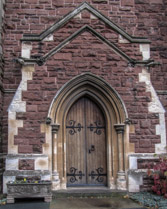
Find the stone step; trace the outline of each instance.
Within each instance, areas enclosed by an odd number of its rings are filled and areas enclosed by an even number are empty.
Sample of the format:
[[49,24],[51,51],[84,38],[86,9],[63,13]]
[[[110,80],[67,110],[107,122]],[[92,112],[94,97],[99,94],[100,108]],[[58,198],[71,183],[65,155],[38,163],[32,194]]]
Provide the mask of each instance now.
[[118,196],[122,197],[126,195],[127,195],[127,191],[111,190],[107,188],[81,188],[83,189],[75,188],[69,188],[71,189],[61,190],[53,191],[52,194],[53,195],[52,197],[53,199],[62,198],[71,198],[69,197],[78,198],[82,198],[101,197],[118,197]]

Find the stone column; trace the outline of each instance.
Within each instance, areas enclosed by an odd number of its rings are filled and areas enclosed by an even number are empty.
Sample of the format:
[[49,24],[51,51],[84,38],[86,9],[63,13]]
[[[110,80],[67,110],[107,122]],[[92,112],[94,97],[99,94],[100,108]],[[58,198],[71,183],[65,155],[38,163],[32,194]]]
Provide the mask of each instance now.
[[59,173],[57,171],[57,135],[59,127],[59,125],[57,124],[53,124],[51,125],[52,127],[52,189],[55,190],[59,189],[60,185]]
[[120,190],[126,190],[126,186],[125,169],[124,152],[124,132],[125,124],[118,124],[114,125],[114,126],[117,133],[118,152],[118,165],[117,182],[117,189]]

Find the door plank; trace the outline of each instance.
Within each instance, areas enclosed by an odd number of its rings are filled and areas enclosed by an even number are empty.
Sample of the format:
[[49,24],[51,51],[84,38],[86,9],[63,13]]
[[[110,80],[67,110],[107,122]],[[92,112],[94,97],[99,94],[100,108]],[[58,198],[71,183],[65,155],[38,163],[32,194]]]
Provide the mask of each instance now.
[[[86,107],[87,112],[86,117],[86,123],[87,129],[86,134],[87,146],[89,147],[88,151],[87,152],[87,165],[88,171],[87,169],[88,180],[88,184],[91,185],[106,185],[106,172],[107,174],[106,167],[106,151],[105,130],[105,122],[103,114],[99,107],[93,102],[87,98]],[[92,145],[94,147],[94,151],[91,151],[91,153],[89,153],[89,149],[91,149]],[[91,130],[90,126],[91,127],[93,128]]]
[[[85,157],[85,148],[84,150],[85,145],[84,134],[85,134],[84,119],[84,111],[83,113],[84,108],[84,104],[83,99],[81,99],[72,106],[67,116],[66,122],[67,152],[67,185],[79,185],[86,184],[86,180]],[[84,176],[80,175],[83,174]]]

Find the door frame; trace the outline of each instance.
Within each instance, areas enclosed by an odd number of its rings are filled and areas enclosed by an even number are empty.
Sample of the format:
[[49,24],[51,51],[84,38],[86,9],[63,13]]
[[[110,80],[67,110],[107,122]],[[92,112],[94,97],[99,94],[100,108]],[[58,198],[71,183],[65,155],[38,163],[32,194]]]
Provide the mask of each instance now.
[[[76,77],[65,84],[59,91],[56,95],[52,102],[48,113],[48,117],[52,119],[52,148],[51,169],[53,181],[57,180],[57,184],[53,185],[53,189],[61,188],[66,189],[67,180],[66,175],[66,132],[65,134],[66,126],[66,118],[69,110],[72,105],[80,98],[84,96],[91,98],[95,103],[99,105],[104,115],[106,123],[106,142],[107,150],[106,148],[107,160],[107,186],[112,189],[115,189],[118,169],[118,166],[116,162],[118,162],[118,152],[117,133],[114,127],[115,124],[123,124],[127,117],[127,112],[124,104],[121,98],[118,94],[106,81],[99,77],[93,74],[89,73],[84,73]],[[59,126],[56,132],[53,131],[55,126]]]

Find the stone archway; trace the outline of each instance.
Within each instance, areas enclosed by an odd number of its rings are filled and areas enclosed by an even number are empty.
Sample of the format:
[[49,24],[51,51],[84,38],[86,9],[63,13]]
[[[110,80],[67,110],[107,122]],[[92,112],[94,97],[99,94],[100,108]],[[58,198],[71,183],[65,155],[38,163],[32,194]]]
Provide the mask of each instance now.
[[127,117],[126,109],[123,102],[120,97],[114,89],[104,80],[99,77],[89,73],[84,74],[80,75],[71,80],[62,87],[53,100],[48,113],[48,117],[51,118],[54,123],[52,125],[52,148],[52,169],[53,185],[53,189],[66,188],[67,182],[66,145],[67,140],[66,137],[66,121],[67,115],[69,111],[72,106],[79,98],[86,97],[91,98],[91,100],[98,104],[104,115],[106,123],[106,145],[107,167],[107,186],[111,189],[126,189],[125,170],[124,143],[124,139],[125,121]]

